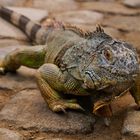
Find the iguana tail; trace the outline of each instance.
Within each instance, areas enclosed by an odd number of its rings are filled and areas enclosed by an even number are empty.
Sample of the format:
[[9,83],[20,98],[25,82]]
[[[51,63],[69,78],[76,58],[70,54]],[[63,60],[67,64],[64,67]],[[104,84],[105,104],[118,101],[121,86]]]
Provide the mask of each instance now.
[[23,15],[22,15],[11,10],[1,6],[0,9],[0,17],[1,17],[6,20],[8,21],[19,28],[20,29],[26,34],[31,41],[37,44],[43,44],[41,45],[45,44],[47,35],[48,35],[49,30],[46,30],[48,29],[44,27],[36,23],[35,23],[28,18]]

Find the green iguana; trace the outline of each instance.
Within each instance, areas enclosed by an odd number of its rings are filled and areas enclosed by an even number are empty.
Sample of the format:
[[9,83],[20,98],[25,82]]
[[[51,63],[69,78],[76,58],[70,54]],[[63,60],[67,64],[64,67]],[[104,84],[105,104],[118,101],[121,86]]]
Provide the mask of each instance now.
[[112,37],[106,34],[102,28],[99,25],[94,32],[84,31],[74,26],[55,22],[51,25],[47,26],[42,26],[33,22],[26,17],[4,7],[0,7],[0,16],[4,19],[10,22],[22,30],[28,37],[33,43],[37,45],[32,47],[24,48],[17,49],[7,54],[5,58],[0,65],[1,73],[12,72],[17,70],[21,65],[26,66],[32,68],[38,69],[36,74],[37,82],[43,97],[46,102],[51,110],[55,112],[63,111],[64,113],[66,109],[83,109],[77,102],[75,99],[64,99],[62,94],[71,94],[79,96],[84,96],[89,95],[94,98],[93,107],[93,113],[107,117],[111,116],[112,114],[110,103],[116,98],[129,90],[134,98],[139,108],[140,106],[140,73],[138,56],[134,48],[129,44],[125,42],[113,39]]

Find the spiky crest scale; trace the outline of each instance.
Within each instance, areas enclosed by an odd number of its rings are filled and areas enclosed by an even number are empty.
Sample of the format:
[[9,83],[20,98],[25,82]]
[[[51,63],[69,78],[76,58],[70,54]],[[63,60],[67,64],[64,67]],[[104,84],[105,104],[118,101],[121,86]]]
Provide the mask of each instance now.
[[98,24],[95,31],[92,31],[92,32],[88,30],[84,30],[76,26],[69,24],[63,24],[63,26],[64,30],[68,30],[72,31],[76,33],[80,36],[84,38],[91,38],[97,33],[104,33],[104,31],[102,27]]
[[102,26],[98,24],[96,27],[96,31],[94,32],[98,33],[96,32],[103,33],[104,33],[104,31],[102,27],[100,27]]

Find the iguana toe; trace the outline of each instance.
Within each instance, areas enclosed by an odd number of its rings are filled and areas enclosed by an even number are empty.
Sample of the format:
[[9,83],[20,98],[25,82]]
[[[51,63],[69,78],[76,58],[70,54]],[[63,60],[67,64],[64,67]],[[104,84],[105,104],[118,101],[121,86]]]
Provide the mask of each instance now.
[[57,112],[61,112],[66,113],[65,107],[61,105],[57,104],[59,105],[55,105],[52,109],[52,111]]
[[62,112],[66,113],[66,109],[70,109],[79,110],[85,111],[84,110],[77,102],[76,104],[76,100],[58,100],[56,101],[52,101],[49,105],[50,109],[55,112]]
[[85,111],[78,103],[69,103],[65,105],[67,106],[67,108],[76,110],[80,110]]

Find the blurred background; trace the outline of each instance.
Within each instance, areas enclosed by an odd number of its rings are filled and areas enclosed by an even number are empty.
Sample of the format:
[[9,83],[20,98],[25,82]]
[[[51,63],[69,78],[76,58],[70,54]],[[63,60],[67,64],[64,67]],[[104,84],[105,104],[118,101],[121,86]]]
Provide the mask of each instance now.
[[[106,32],[116,38],[117,38],[128,41],[133,44],[136,48],[140,49],[140,16],[140,0],[0,0],[0,5],[4,5],[12,7],[18,7],[17,9],[15,8],[15,10],[20,11],[24,14],[36,21],[44,23],[46,17],[53,17],[57,20],[77,25],[85,29],[94,30],[96,24],[101,24],[104,28]],[[34,9],[29,9],[31,8],[36,8]]]

